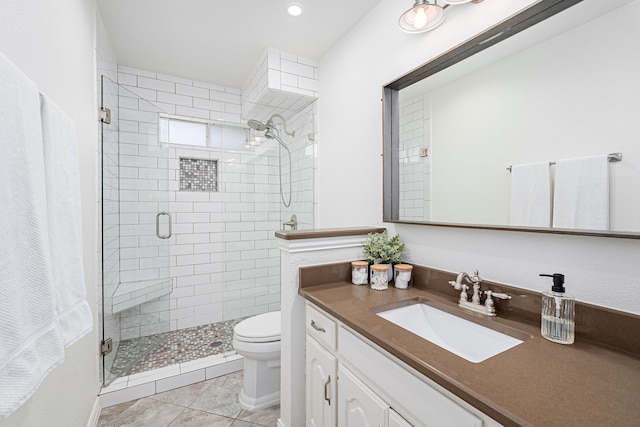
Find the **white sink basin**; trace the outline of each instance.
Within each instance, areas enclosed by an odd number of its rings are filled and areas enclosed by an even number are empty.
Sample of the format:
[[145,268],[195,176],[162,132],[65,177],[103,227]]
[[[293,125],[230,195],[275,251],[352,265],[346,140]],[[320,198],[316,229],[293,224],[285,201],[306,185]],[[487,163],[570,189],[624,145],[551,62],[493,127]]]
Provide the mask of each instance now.
[[[519,331],[513,330],[506,333],[499,332],[488,327],[482,326],[474,321],[464,319],[458,314],[453,314],[434,307],[437,303],[426,300],[412,300],[404,302],[409,304],[394,308],[388,309],[381,307],[373,309],[381,317],[473,363],[478,363],[518,345],[531,336]],[[452,310],[446,306],[441,306],[445,309]],[[504,329],[504,325],[495,325]]]

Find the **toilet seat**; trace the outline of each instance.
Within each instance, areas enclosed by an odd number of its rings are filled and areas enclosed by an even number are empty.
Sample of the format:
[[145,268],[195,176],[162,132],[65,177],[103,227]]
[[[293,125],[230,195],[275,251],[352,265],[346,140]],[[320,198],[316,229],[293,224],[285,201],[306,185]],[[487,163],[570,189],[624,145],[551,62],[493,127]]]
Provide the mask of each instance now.
[[234,329],[234,338],[239,341],[251,343],[263,343],[280,341],[281,337],[281,311],[259,314],[244,320],[236,325]]

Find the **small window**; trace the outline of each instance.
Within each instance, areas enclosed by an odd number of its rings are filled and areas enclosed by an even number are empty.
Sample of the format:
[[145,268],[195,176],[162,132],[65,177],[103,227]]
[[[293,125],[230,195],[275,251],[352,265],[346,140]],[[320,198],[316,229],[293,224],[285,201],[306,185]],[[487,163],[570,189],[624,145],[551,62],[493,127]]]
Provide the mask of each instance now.
[[248,129],[241,126],[235,125],[213,123],[202,120],[185,118],[183,119],[174,117],[160,116],[159,120],[160,134],[159,138],[161,142],[166,143],[187,145],[235,150],[244,150],[248,141],[249,133]]
[[218,125],[214,124],[209,124],[210,146],[220,148],[234,150],[244,150],[247,143],[248,135],[248,130],[244,128]]
[[160,127],[160,142],[176,144],[200,146],[207,146],[207,125],[206,123],[183,120],[171,118],[160,117],[159,121]]

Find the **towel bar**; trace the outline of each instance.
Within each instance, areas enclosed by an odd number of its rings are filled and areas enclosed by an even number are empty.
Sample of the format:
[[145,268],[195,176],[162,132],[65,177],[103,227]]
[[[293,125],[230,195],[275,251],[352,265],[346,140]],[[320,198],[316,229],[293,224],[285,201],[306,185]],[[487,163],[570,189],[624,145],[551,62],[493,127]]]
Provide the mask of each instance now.
[[[611,162],[618,162],[622,161],[622,155],[621,151],[616,153],[612,153],[608,154],[608,161]],[[511,172],[512,170],[513,165],[511,165],[506,168],[507,171]],[[551,161],[550,160],[549,165],[555,165],[556,163],[557,162]]]

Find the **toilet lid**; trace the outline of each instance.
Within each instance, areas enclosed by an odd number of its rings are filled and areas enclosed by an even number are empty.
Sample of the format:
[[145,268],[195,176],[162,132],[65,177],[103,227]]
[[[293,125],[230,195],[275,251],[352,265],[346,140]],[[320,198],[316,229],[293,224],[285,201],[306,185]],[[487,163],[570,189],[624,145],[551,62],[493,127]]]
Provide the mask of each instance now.
[[280,340],[281,332],[281,312],[277,311],[258,315],[251,317],[242,321],[235,326],[234,331],[236,339],[247,342],[271,342]]

